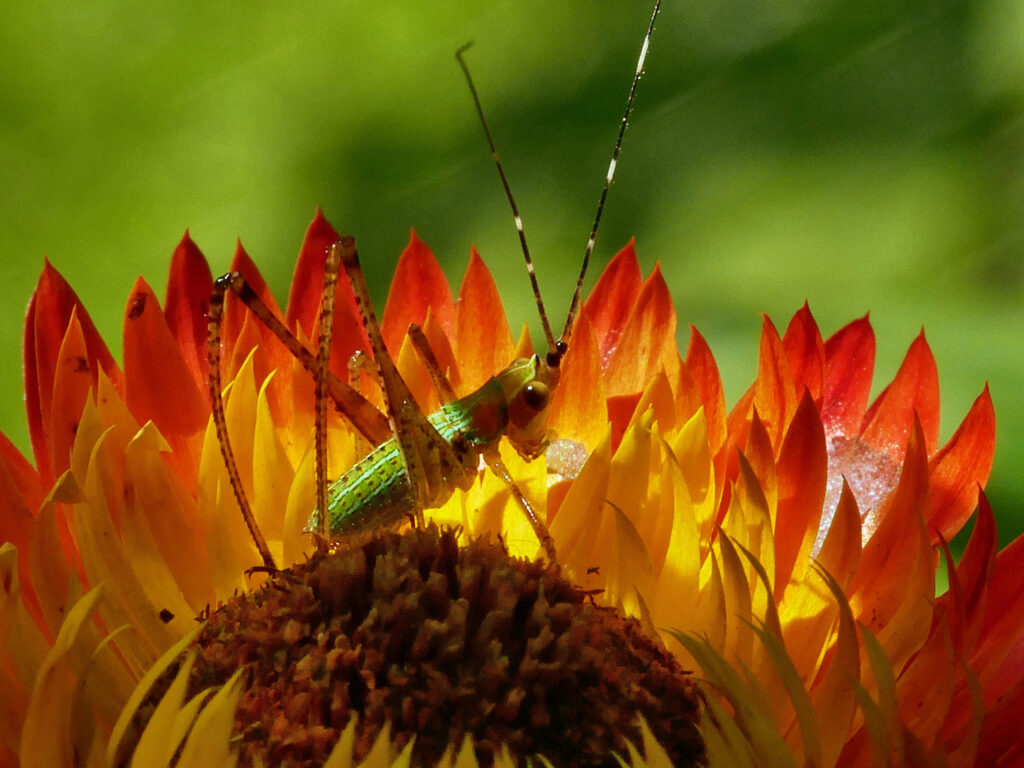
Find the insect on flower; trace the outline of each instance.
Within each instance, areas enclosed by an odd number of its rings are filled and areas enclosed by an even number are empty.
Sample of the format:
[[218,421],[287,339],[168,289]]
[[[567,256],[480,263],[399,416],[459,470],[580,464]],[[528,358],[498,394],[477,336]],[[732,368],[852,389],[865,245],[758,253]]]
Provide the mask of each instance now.
[[[407,332],[443,402],[441,410],[427,416],[419,408],[385,346],[352,236],[343,236],[326,250],[317,351],[313,352],[272,313],[237,271],[217,278],[211,298],[208,324],[209,386],[214,421],[230,484],[266,569],[277,569],[244,491],[228,435],[220,372],[220,340],[224,298],[230,290],[271,330],[315,378],[314,439],[317,504],[306,530],[324,538],[392,525],[409,516],[417,526],[423,523],[423,510],[442,506],[457,488],[468,489],[478,475],[481,459],[506,485],[529,520],[550,562],[557,563],[554,541],[547,528],[499,456],[498,443],[506,436],[521,456],[530,461],[545,453],[550,437],[544,415],[552,392],[558,385],[561,361],[568,350],[570,334],[579,308],[581,291],[659,9],[657,1],[646,31],[565,325],[560,337],[555,339],[543,304],[521,218],[488,127],[478,95],[463,56],[469,44],[456,51],[512,213],[547,344],[546,354],[517,359],[471,394],[458,400],[423,331],[413,324]],[[336,284],[340,267],[344,269],[353,291],[371,347],[374,371],[382,389],[386,418],[358,391],[328,370]],[[327,478],[327,398],[375,448],[330,485]]]

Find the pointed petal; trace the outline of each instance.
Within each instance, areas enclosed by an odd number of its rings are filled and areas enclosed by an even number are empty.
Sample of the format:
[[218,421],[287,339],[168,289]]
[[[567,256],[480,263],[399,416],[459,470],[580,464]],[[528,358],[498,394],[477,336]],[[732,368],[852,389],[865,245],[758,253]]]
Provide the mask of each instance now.
[[782,438],[798,403],[796,390],[793,377],[782,341],[772,321],[765,314],[763,321],[759,355],[759,366],[757,378],[753,386],[753,404],[764,423],[771,438],[773,446],[781,446]]
[[984,487],[991,469],[995,445],[995,417],[987,385],[947,444],[929,461],[930,495],[926,521],[933,539],[938,535],[949,540],[958,533],[977,504],[979,486]]
[[127,405],[139,423],[152,420],[171,445],[174,458],[179,465],[193,469],[198,465],[199,440],[209,415],[209,406],[173,336],[151,288],[143,279],[138,278],[126,308],[123,333]]
[[24,338],[25,392],[29,431],[36,465],[45,484],[52,483],[56,475],[51,465],[48,445],[51,423],[52,386],[61,342],[65,335],[72,311],[76,311],[86,345],[88,366],[95,380],[96,371],[101,367],[119,391],[123,391],[121,372],[78,297],[60,274],[47,261],[28,308]]
[[922,331],[911,345],[905,358],[892,383],[887,386],[872,405],[864,417],[862,439],[867,443],[889,454],[897,464],[903,460],[903,453],[915,416],[920,422],[927,452],[933,453],[937,445],[939,425],[939,403],[938,376],[935,361]]
[[825,384],[822,417],[828,436],[842,435],[852,437],[858,435],[870,393],[875,357],[875,337],[867,316],[846,325],[827,340],[825,347]]
[[[71,739],[76,688],[76,677],[70,661],[76,652],[75,645],[95,643],[95,633],[90,631],[88,621],[101,597],[101,588],[94,588],[73,606],[64,623],[52,649],[47,655],[35,678],[29,709],[25,720],[19,752],[21,763],[25,768],[55,768],[76,765],[73,756],[74,746]],[[86,658],[91,651],[85,651]]]
[[291,330],[301,329],[306,338],[315,337],[315,319],[321,301],[325,260],[328,247],[338,240],[338,234],[324,216],[321,210],[318,206],[313,220],[307,229],[293,273],[285,317],[286,324]]
[[456,312],[454,347],[466,391],[474,391],[496,373],[508,365],[513,360],[513,342],[499,294],[492,275],[474,247],[459,291]]
[[783,337],[783,345],[798,394],[805,389],[810,392],[815,403],[821,404],[824,391],[825,363],[825,348],[819,329],[806,302],[794,316],[790,322]]
[[388,294],[388,298],[381,321],[381,330],[385,343],[389,350],[395,351],[399,349],[411,323],[422,325],[426,317],[428,308],[432,309],[436,320],[447,334],[451,334],[455,326],[455,308],[448,283],[432,252],[416,235],[415,231],[411,229],[409,243],[400,258]]
[[647,382],[663,368],[671,379],[675,379],[675,371],[679,363],[675,339],[676,317],[670,294],[658,265],[642,286],[633,311],[627,321],[618,344],[605,372],[607,390],[611,396],[632,394],[642,392]]
[[50,409],[49,453],[53,471],[59,475],[69,468],[71,451],[85,404],[94,383],[94,375],[90,369],[85,339],[81,325],[77,317],[77,308],[73,308],[66,332],[62,341],[53,374],[53,397]]
[[844,479],[839,502],[824,539],[824,543],[818,556],[818,561],[823,569],[845,590],[854,574],[858,570],[862,548],[861,516],[854,495]]
[[549,426],[558,436],[581,443],[589,450],[593,450],[605,434],[608,421],[607,401],[598,349],[588,315],[581,314],[575,325],[569,351],[562,363],[561,380],[551,399],[548,416]]
[[164,305],[164,313],[169,328],[200,392],[206,397],[206,383],[208,374],[207,335],[207,317],[212,286],[212,277],[208,262],[187,231],[173,253],[169,273]]
[[632,240],[613,257],[605,268],[584,306],[594,330],[603,365],[607,366],[618,345],[620,337],[640,292],[643,280]]
[[921,504],[927,493],[927,472],[924,441],[919,424],[915,421],[899,483],[881,508],[879,526],[864,547],[860,567],[852,585],[851,605],[859,620],[874,633],[882,644],[893,668],[899,669],[925,641],[931,624],[935,560],[921,517]]
[[802,580],[808,566],[810,553],[817,536],[827,482],[828,463],[824,430],[817,408],[809,391],[805,390],[783,441],[778,460],[779,484],[779,504],[775,536],[777,557],[776,594],[778,599],[789,579]]

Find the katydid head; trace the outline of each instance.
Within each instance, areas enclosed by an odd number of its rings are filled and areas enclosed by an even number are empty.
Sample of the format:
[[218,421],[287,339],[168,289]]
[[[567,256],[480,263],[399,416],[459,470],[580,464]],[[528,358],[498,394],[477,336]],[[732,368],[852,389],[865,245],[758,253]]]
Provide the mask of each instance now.
[[467,43],[456,52],[456,58],[463,71],[482,127],[513,215],[516,228],[547,344],[547,352],[543,359],[537,355],[517,360],[497,377],[502,387],[509,410],[508,436],[521,455],[531,459],[544,452],[549,441],[545,413],[550,396],[558,384],[562,359],[568,351],[570,335],[580,307],[581,292],[590,258],[593,252],[604,205],[613,179],[636,91],[644,66],[650,40],[660,7],[660,0],[656,0],[640,53],[600,197],[564,328],[560,337],[556,341],[547,317],[525,235],[523,222],[488,127],[479,97],[463,55],[471,44]]
[[506,428],[506,435],[519,454],[525,459],[532,460],[544,453],[551,439],[551,431],[548,427],[546,411],[552,394],[557,386],[560,373],[556,357],[554,365],[549,365],[549,360],[535,355],[529,358],[519,358],[495,377],[502,390],[507,408],[508,421]]

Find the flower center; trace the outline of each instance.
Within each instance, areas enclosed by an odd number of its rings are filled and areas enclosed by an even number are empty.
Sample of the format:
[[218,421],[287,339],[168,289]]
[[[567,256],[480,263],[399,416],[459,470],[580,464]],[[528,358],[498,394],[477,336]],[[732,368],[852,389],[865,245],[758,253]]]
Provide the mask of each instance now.
[[480,765],[490,765],[504,746],[515,759],[541,753],[556,766],[618,766],[610,751],[625,753],[627,739],[639,745],[638,713],[642,715],[676,767],[704,762],[697,689],[675,658],[644,634],[639,624],[595,603],[546,564],[510,558],[501,546],[480,539],[460,548],[454,532],[431,526],[402,533],[381,531],[346,546],[337,553],[318,552],[306,563],[276,575],[259,591],[234,598],[214,613],[196,641],[201,653],[193,672],[192,691],[225,682],[239,666],[247,667],[248,681],[235,718],[243,765],[320,765],[354,712],[358,718],[355,757],[362,760],[386,722],[396,744],[403,745],[415,736],[414,764],[433,765],[451,744],[457,749],[469,733]]

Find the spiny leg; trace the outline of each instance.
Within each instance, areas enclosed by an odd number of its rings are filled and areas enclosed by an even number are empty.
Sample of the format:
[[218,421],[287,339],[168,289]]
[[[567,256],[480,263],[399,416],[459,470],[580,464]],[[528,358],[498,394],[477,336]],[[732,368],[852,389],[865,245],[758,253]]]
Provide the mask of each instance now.
[[[231,272],[217,279],[216,288],[223,295],[227,289],[235,294],[296,358],[311,375],[317,376],[317,358],[274,314],[248,284],[240,272]],[[391,436],[391,431],[387,418],[357,391],[328,370],[326,374],[327,380],[327,392],[345,418],[373,445],[381,444]]]
[[450,382],[432,349],[426,336],[419,325],[412,323],[409,327],[407,332],[425,367],[440,397],[442,403],[448,403],[458,399]]
[[507,485],[512,496],[519,505],[526,515],[550,563],[557,564],[558,562],[553,538],[546,526],[516,483],[496,450],[484,451],[483,456],[492,472]]
[[223,400],[220,366],[220,346],[224,299],[227,288],[222,278],[215,281],[214,290],[211,296],[208,319],[208,343],[209,377],[208,381],[214,422],[222,455],[232,489],[252,538],[267,569],[277,571],[275,562],[267,544],[257,524],[251,507],[245,493],[229,439]]
[[373,308],[353,237],[342,237],[332,248],[338,251],[354,294],[369,338],[388,415],[409,483],[417,525],[423,523],[423,509],[434,506],[451,493],[452,478],[467,473],[466,457],[461,455],[443,438],[420,410],[385,346]]
[[327,415],[326,411],[328,371],[331,338],[333,325],[335,293],[339,264],[338,254],[332,246],[327,251],[324,270],[322,295],[320,309],[320,325],[316,366],[314,403],[315,409],[314,434],[315,452],[315,473],[317,489],[317,508],[321,511],[319,515],[319,535],[326,540],[328,532],[327,511]]

